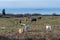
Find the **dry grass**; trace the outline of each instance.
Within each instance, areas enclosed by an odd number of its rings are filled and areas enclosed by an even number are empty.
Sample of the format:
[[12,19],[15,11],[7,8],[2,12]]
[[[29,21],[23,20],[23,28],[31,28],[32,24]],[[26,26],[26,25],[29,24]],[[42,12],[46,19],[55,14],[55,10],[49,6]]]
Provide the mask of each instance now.
[[[9,38],[22,39],[26,37],[29,37],[30,38],[31,37],[31,38],[37,38],[38,37],[38,39],[42,37],[46,37],[46,30],[45,30],[45,25],[48,24],[52,25],[53,28],[54,30],[53,29],[51,33],[52,33],[51,35],[54,35],[52,37],[57,36],[57,37],[60,37],[60,32],[59,32],[60,30],[59,28],[60,28],[60,16],[58,17],[58,16],[51,17],[51,16],[46,16],[44,17],[43,15],[42,19],[40,19],[38,21],[35,22],[31,22],[29,18],[28,21],[25,21],[25,18],[20,18],[24,24],[25,23],[27,25],[28,24],[30,25],[31,28],[30,32],[25,32],[21,34],[18,33],[18,30],[19,28],[24,28],[25,26],[22,26],[20,24],[17,24],[18,21],[16,20],[19,19],[19,18],[10,18],[8,19],[8,18],[0,18],[0,36],[10,37]],[[5,29],[1,29],[1,27],[7,27]],[[59,36],[58,36],[59,35]]]

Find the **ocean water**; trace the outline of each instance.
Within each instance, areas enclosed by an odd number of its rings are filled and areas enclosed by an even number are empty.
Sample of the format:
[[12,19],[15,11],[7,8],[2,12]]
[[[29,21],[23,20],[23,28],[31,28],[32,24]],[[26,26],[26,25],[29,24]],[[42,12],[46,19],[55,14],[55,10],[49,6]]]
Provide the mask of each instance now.
[[[23,14],[27,13],[31,14],[35,13],[46,14],[52,14],[53,13],[60,14],[60,8],[5,8],[6,14]],[[4,8],[0,8],[0,13],[2,13],[2,9]]]

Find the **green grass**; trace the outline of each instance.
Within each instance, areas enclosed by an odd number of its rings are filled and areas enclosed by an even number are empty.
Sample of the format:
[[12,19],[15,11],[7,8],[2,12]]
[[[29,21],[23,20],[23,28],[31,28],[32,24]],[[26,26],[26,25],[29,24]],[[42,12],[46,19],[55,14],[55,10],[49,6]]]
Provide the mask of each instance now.
[[[57,25],[58,26],[59,25],[60,27],[60,18],[55,18],[51,17],[53,18],[47,17],[45,18],[44,16],[42,19],[35,22],[30,23],[32,22],[29,21],[27,22],[26,23],[25,18],[21,18],[22,22],[26,24],[28,24],[32,27],[35,27],[36,25],[43,26],[46,24]],[[16,19],[18,18],[9,18],[11,19],[4,18],[0,18],[0,25],[1,27],[4,26],[8,28],[13,28],[17,27],[15,28],[19,27],[23,27],[25,26],[21,26],[20,24],[17,24],[18,21]],[[29,18],[28,20],[30,20]]]

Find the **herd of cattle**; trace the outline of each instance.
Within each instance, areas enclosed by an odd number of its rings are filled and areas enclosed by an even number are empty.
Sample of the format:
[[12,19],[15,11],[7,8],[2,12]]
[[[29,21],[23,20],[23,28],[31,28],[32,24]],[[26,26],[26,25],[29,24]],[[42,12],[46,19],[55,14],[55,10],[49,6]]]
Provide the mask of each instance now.
[[[17,22],[21,24],[19,25],[26,26],[24,28],[20,28],[19,31],[19,33],[24,33],[22,32],[26,31],[30,30],[30,25],[29,24],[27,25],[21,22],[24,20],[18,19],[19,22]],[[25,19],[26,23],[28,21],[32,22],[35,22],[42,18],[43,17],[26,17]],[[29,19],[30,19],[30,20],[29,21]]]
[[[37,19],[42,19],[42,17],[36,17],[38,18],[34,17],[27,17],[29,18],[25,20],[28,21],[28,19],[32,19],[29,21],[34,22],[32,21],[37,21]],[[22,23],[22,20],[20,19],[17,20],[19,21],[17,22]]]

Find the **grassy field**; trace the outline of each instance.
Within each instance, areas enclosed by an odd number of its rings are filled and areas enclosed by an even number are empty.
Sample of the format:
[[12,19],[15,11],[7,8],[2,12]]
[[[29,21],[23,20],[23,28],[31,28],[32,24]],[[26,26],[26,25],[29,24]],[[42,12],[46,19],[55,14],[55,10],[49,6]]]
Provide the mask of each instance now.
[[[33,38],[35,40],[36,37],[38,39],[43,37],[44,38],[47,36],[47,38],[49,34],[49,37],[60,37],[60,31],[59,33],[60,29],[60,16],[42,16],[42,19],[38,19],[36,20],[38,21],[34,22],[29,21],[32,20],[30,18],[28,19],[27,17],[28,21],[24,20],[26,19],[26,17],[22,18],[0,18],[0,36],[6,37],[12,40],[17,40],[22,39],[26,37]],[[21,19],[22,21],[22,23],[27,24],[25,25],[29,24],[31,29],[30,32],[25,32],[21,34],[18,33],[18,29],[20,28],[24,28],[26,26],[21,26],[20,24],[16,24],[18,23],[18,19]],[[45,26],[46,24],[50,24],[52,27],[53,29],[50,34],[49,32],[47,35],[46,31]],[[36,18],[37,18],[37,17],[36,16]]]

